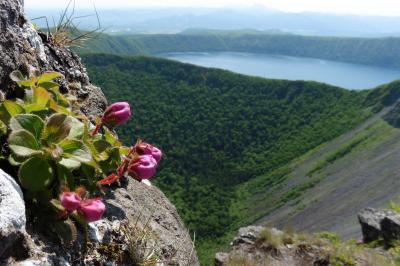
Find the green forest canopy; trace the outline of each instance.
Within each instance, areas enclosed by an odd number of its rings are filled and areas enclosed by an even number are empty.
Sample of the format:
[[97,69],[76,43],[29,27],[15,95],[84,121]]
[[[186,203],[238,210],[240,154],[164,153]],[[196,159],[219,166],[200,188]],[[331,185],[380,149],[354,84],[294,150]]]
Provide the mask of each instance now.
[[153,34],[131,35],[111,35],[101,34],[96,38],[85,44],[85,48],[78,51],[88,53],[104,53],[124,55],[155,55],[172,52],[219,52],[223,51],[276,54],[292,56],[320,58],[324,59],[394,68],[400,67],[400,38],[356,38],[334,37],[322,37],[285,34],[270,34],[257,32],[233,31],[206,31],[201,32],[174,34]]
[[389,87],[384,87],[371,93],[367,91],[351,91],[316,82],[273,80],[246,76],[222,70],[204,68],[162,59],[141,57],[127,58],[110,55],[87,55],[83,58],[93,82],[101,86],[110,102],[127,101],[131,104],[133,115],[129,123],[118,130],[120,137],[124,142],[135,143],[136,138],[146,136],[144,140],[161,148],[165,154],[154,182],[163,190],[176,206],[189,229],[195,231],[200,242],[220,237],[238,227],[241,219],[240,215],[229,208],[235,196],[235,187],[257,176],[275,170],[320,144],[332,139],[357,125],[372,113],[372,107],[381,102],[391,103],[393,96]]

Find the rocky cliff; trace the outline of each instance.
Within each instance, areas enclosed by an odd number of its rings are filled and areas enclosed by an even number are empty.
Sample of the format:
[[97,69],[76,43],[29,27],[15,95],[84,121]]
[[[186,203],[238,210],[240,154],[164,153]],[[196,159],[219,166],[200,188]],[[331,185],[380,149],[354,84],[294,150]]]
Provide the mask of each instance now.
[[[104,200],[107,208],[102,220],[89,224],[89,246],[84,245],[82,232],[69,232],[77,235],[78,242],[71,246],[65,246],[49,232],[45,234],[37,232],[30,216],[25,215],[25,206],[23,193],[13,178],[17,173],[6,163],[2,163],[0,177],[0,263],[15,265],[134,265],[147,258],[154,258],[153,263],[168,265],[199,265],[198,260],[189,233],[185,228],[175,208],[158,188],[135,180],[124,180],[112,189],[105,189]],[[101,89],[91,84],[85,68],[81,63],[80,58],[65,47],[51,42],[51,36],[35,30],[23,13],[23,4],[21,0],[0,0],[0,86],[3,97],[10,98],[19,93],[14,82],[10,78],[10,73],[16,69],[27,75],[33,71],[55,71],[63,74],[65,78],[57,79],[62,93],[76,96],[81,112],[91,118],[102,113],[107,103]],[[3,150],[7,148],[4,140],[2,140]]]

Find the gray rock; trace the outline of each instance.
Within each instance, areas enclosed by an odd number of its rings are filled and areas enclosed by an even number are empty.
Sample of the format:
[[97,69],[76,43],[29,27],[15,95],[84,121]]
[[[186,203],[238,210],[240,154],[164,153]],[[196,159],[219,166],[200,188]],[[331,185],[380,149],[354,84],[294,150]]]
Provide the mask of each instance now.
[[390,212],[375,209],[371,208],[367,208],[358,213],[358,219],[361,226],[362,233],[364,242],[370,242],[378,239],[382,237],[381,227],[381,223],[382,221]]
[[400,215],[398,214],[394,214],[386,216],[382,219],[381,224],[381,229],[383,238],[387,244],[390,244],[391,242],[396,240],[400,240]]
[[244,243],[250,244],[254,244],[255,240],[256,242],[257,237],[264,228],[265,227],[259,226],[250,226],[246,227],[240,228],[232,243],[232,245],[236,245]]
[[216,253],[214,261],[214,265],[217,266],[223,266],[225,262],[229,259],[229,254],[227,253],[221,252],[217,252],[219,253]]
[[367,243],[375,240],[382,239],[389,245],[391,241],[396,240],[400,240],[400,215],[392,211],[387,211],[370,208],[366,208],[358,214],[358,218],[361,226],[363,237],[363,241]]
[[0,168],[0,260],[8,256],[13,252],[15,248],[22,248],[17,245],[23,245],[26,224],[25,207],[22,191],[14,179],[2,170]]
[[138,224],[138,227],[143,228],[147,226],[151,232],[150,236],[154,237],[157,247],[160,248],[161,262],[165,265],[199,265],[198,259],[195,251],[193,247],[193,243],[189,234],[178,214],[176,209],[159,189],[154,186],[149,186],[130,178],[123,182],[123,187],[107,191],[105,218],[112,220],[119,219],[117,220],[127,219],[132,222]]

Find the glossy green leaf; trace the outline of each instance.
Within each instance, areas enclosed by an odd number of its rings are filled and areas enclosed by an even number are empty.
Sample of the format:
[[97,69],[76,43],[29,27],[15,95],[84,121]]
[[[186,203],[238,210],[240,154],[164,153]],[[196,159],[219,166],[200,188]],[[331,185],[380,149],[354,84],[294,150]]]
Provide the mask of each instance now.
[[19,129],[24,129],[28,131],[33,134],[34,138],[35,137],[38,141],[40,137],[44,126],[44,122],[43,121],[39,116],[32,114],[19,114],[15,116],[10,120],[10,128],[14,131],[21,130]]
[[48,142],[49,143],[57,143],[64,139],[69,135],[72,125],[70,117],[64,114],[52,114],[54,115],[50,116],[47,122],[43,131],[42,138]]
[[3,102],[3,105],[5,109],[11,117],[12,117],[18,114],[24,113],[24,108],[20,105],[12,101],[8,100],[7,100]]
[[34,191],[40,191],[45,189],[50,184],[53,179],[54,175],[53,174],[53,170],[50,165],[47,161],[41,158],[33,157],[21,164],[18,174],[19,180],[23,187],[29,190]]
[[12,132],[10,135],[8,140],[9,146],[12,152],[19,157],[28,157],[33,155],[42,154],[42,152],[38,143],[35,138],[29,131],[22,129],[21,130],[17,130]]
[[61,73],[55,72],[49,72],[51,71],[43,73],[39,78],[37,82],[39,86],[40,85],[43,83],[51,81],[55,79],[56,78],[64,77]]

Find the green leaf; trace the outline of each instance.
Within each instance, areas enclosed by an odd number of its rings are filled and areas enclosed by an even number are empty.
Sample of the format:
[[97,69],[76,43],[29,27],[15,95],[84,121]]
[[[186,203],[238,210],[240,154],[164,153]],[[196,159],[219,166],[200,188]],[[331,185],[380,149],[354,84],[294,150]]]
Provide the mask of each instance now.
[[11,153],[8,159],[9,163],[13,166],[18,166],[22,164],[26,159],[27,158],[23,158],[17,157],[12,154]]
[[43,83],[51,81],[55,79],[56,78],[64,77],[61,73],[55,72],[44,72],[39,78],[37,83],[40,85]]
[[70,117],[64,114],[52,114],[54,115],[50,116],[47,122],[43,131],[42,138],[48,142],[51,143],[57,143],[64,139],[69,135],[72,125]]
[[53,179],[53,170],[50,165],[47,161],[41,158],[33,157],[21,164],[18,174],[19,180],[23,187],[29,190],[34,191],[39,191],[43,190],[50,184]]
[[75,186],[72,173],[70,169],[60,164],[57,164],[57,176],[60,183],[61,184],[66,186],[70,189],[72,190],[76,187]]
[[7,134],[7,125],[5,123],[0,120],[0,136],[3,136]]
[[36,80],[36,77],[35,79],[31,79],[27,80],[18,81],[17,84],[22,87],[30,87],[34,85]]
[[24,129],[28,131],[33,134],[34,137],[38,140],[39,140],[44,126],[44,122],[43,121],[39,116],[32,114],[19,114],[15,116],[10,120],[10,128],[14,131],[21,130],[19,129]]
[[26,79],[23,75],[19,70],[14,70],[16,71],[11,72],[9,76],[10,76],[10,79],[15,82],[18,82]]
[[51,97],[49,93],[46,89],[39,87],[35,87],[31,90],[33,90],[33,96],[32,101],[33,103],[43,107],[44,109],[51,98]]
[[81,140],[83,136],[85,129],[83,128],[85,128],[83,123],[77,119],[73,117],[71,117],[71,122],[72,124],[70,132],[68,136],[68,139],[74,139]]
[[110,130],[105,127],[104,128],[104,137],[107,142],[114,146],[121,146],[121,144],[116,136],[113,135]]
[[81,162],[78,161],[73,159],[66,158],[62,158],[61,161],[58,162],[59,165],[61,165],[70,170],[74,170],[79,168],[81,166]]
[[40,87],[47,89],[47,90],[58,87],[59,85],[59,84],[54,82],[48,81],[50,82],[42,82],[40,83]]
[[98,141],[94,141],[93,143],[98,153],[101,153],[107,149],[108,148],[113,146],[108,142],[104,140],[96,140]]
[[86,163],[90,163],[92,161],[92,157],[85,145],[81,141],[75,140],[70,140],[66,139],[60,143],[60,147],[63,149],[63,157],[65,158],[69,158],[74,159],[78,161]]
[[53,94],[54,98],[58,105],[65,106],[63,107],[67,107],[71,104],[69,104],[69,100],[65,97],[64,96],[64,95],[60,93],[58,87],[54,87],[49,89],[52,94]]
[[28,104],[24,105],[24,110],[25,108],[26,113],[31,113],[43,111],[47,109],[46,106],[41,105],[34,103],[30,104]]
[[11,150],[16,156],[21,157],[28,157],[33,155],[42,154],[42,152],[38,143],[35,138],[29,131],[22,129],[21,130],[17,130],[12,132],[10,135],[8,140],[9,146]]
[[11,117],[12,117],[18,114],[23,113],[24,113],[24,110],[22,106],[12,101],[8,100],[7,100],[3,102],[3,105],[6,110]]

